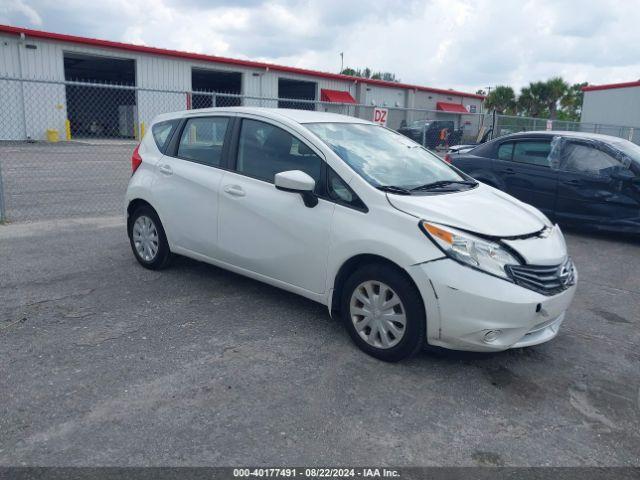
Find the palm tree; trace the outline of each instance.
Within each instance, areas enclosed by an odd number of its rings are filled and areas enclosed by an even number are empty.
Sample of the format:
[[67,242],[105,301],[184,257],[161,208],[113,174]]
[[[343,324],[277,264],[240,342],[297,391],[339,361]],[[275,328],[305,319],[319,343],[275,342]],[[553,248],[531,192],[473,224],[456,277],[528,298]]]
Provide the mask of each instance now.
[[543,103],[540,97],[541,91],[540,87],[532,83],[531,83],[529,87],[523,87],[517,100],[518,113],[525,116],[538,117],[543,109]]
[[583,102],[583,93],[582,88],[586,86],[587,82],[577,83],[572,85],[560,101],[562,109],[561,111],[567,120],[576,121],[580,120],[582,104]]
[[568,92],[570,86],[560,77],[555,77],[550,79],[546,83],[545,90],[546,96],[545,94],[546,106],[548,107],[550,119],[555,120],[557,117],[557,110],[558,104]]
[[515,93],[512,87],[499,85],[494,88],[487,96],[485,100],[485,105],[487,109],[494,109],[499,114],[511,114],[515,113],[516,101]]

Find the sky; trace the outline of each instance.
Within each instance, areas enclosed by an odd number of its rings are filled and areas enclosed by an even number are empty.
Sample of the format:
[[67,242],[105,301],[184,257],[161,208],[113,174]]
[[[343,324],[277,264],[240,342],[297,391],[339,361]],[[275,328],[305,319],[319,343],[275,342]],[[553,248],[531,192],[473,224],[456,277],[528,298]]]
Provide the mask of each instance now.
[[340,52],[344,52],[344,66],[393,72],[403,82],[436,87],[474,91],[497,85],[510,85],[517,89],[531,82],[560,75],[571,84],[586,81],[593,84],[640,80],[640,0],[422,0],[308,0],[304,1],[286,0],[97,0],[0,0],[0,23],[43,30],[193,52],[255,60],[337,73],[340,69]]

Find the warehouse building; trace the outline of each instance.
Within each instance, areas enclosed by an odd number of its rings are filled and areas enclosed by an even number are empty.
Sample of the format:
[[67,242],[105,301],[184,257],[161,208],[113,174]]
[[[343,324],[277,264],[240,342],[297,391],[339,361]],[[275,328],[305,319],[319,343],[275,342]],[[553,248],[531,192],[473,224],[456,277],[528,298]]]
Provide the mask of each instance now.
[[[601,85],[590,85],[582,88],[584,94],[581,115],[581,121],[590,124],[596,124],[601,125],[600,133],[609,133],[617,136],[616,126],[623,127],[633,127],[637,130],[640,126],[640,81]],[[629,134],[633,134],[633,130],[629,130]]]
[[[470,131],[477,128],[478,116],[468,113],[481,113],[483,96],[450,90],[368,79],[258,62],[191,53],[0,25],[0,103],[4,106],[0,112],[0,140],[44,139],[48,130],[57,130],[71,137],[96,136],[132,138],[159,113],[195,108],[237,105],[257,105],[339,111],[368,118],[375,106],[389,108],[388,127],[398,128],[401,123],[424,117],[424,113],[405,109],[426,109],[436,111],[434,118],[450,120]],[[353,105],[350,110],[344,111],[344,103]],[[264,98],[275,99],[275,103],[263,102]],[[308,103],[308,99],[327,103]],[[90,88],[82,83],[95,84]]]

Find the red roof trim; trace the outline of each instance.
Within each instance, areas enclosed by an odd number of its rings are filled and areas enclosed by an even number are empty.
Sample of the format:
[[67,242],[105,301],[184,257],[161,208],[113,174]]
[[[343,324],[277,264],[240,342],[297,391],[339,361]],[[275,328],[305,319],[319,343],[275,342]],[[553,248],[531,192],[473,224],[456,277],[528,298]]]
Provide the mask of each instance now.
[[336,103],[357,103],[356,101],[349,92],[345,91],[326,89],[321,89],[321,101]]
[[269,69],[278,71],[346,81],[357,82],[380,86],[413,89],[421,91],[474,98],[482,100],[486,97],[481,95],[456,91],[378,80],[368,79],[306,69],[245,60],[172,50],[118,42],[36,30],[5,25],[0,25],[0,32],[16,34],[24,33],[26,36],[103,47],[181,58],[195,60],[208,61],[264,69]]
[[592,91],[614,89],[621,88],[636,87],[640,87],[640,81],[634,81],[632,82],[628,82],[611,84],[595,85],[589,85],[582,87],[582,91]]
[[452,113],[465,113],[463,114],[469,113],[463,105],[454,103],[444,102],[436,102],[436,110]]

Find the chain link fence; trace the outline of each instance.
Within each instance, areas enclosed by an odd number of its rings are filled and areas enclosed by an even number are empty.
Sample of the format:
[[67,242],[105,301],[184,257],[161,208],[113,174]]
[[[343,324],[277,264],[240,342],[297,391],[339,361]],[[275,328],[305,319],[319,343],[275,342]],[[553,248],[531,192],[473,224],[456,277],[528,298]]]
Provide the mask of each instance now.
[[402,132],[431,148],[438,149],[463,141],[474,141],[485,123],[485,116],[478,114],[450,114],[446,112],[385,106],[334,103],[305,99],[266,98],[215,92],[198,92],[145,89],[128,85],[24,80],[0,77],[0,212],[0,221],[19,222],[82,216],[117,215],[123,213],[123,200],[130,174],[130,160],[133,149],[156,115],[179,110],[231,106],[243,106],[304,109],[342,114],[372,120],[376,114],[383,115],[388,127]]
[[537,130],[565,130],[609,134],[640,143],[636,128],[492,114],[456,113],[380,105],[344,104],[297,98],[267,98],[216,92],[159,90],[138,88],[128,85],[24,80],[0,77],[0,221],[18,222],[81,216],[116,215],[123,211],[123,200],[130,173],[130,160],[133,149],[153,119],[158,114],[189,109],[232,106],[247,106],[273,108],[292,108],[337,113],[369,120],[378,120],[433,150],[445,150],[451,145],[475,143],[482,137],[493,138],[515,132]]
[[543,131],[547,130],[562,131],[571,131],[602,134],[614,136],[626,139],[640,145],[640,130],[636,127],[609,125],[593,123],[564,121],[565,120],[554,120],[542,118],[502,115],[495,115],[493,131],[493,138],[517,132],[528,131]]

